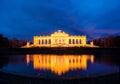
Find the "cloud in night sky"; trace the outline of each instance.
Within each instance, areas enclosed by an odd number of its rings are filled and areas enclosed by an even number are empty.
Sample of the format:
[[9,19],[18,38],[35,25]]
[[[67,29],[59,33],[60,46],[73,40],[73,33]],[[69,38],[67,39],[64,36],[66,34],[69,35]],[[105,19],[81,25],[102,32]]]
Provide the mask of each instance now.
[[87,35],[87,37],[92,39],[95,38],[102,37],[108,35],[120,34],[120,0],[0,0],[0,33],[10,38],[14,38],[23,39],[27,40],[32,39],[32,36],[37,35],[49,35],[55,31],[59,29],[60,29],[70,34],[81,35]]

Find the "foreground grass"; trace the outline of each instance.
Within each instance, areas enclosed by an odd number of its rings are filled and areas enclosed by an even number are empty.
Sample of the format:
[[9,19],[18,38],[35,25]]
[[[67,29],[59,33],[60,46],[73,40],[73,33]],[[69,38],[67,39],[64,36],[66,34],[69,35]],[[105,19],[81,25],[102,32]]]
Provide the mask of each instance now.
[[102,83],[107,84],[114,84],[112,83],[117,84],[119,84],[120,75],[119,72],[116,72],[116,73],[105,75],[100,76],[96,77],[98,76],[83,78],[69,79],[60,79],[46,78],[40,78],[30,77],[20,76],[9,74],[4,73],[0,73],[0,84],[104,84]]
[[0,48],[0,54],[29,54],[27,53],[32,54],[36,53],[37,55],[37,53],[46,54],[120,54],[119,49],[120,51],[120,48],[91,48],[77,47],[66,47],[68,48],[63,47],[53,48],[54,47],[50,48],[46,47],[43,47],[39,48]]

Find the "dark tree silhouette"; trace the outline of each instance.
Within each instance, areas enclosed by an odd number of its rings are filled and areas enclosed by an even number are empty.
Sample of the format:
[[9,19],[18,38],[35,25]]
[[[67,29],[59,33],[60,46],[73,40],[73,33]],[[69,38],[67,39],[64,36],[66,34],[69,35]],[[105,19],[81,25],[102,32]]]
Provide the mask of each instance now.
[[2,34],[0,34],[0,46],[1,48],[5,47],[9,47],[9,42],[8,38],[2,36]]
[[15,38],[11,40],[8,40],[8,38],[2,36],[4,35],[0,34],[0,48],[15,48],[23,46],[28,42],[23,40],[18,40]]
[[14,39],[10,40],[10,44],[12,48],[20,47],[26,45],[27,41],[19,40],[18,41],[15,37]]
[[100,46],[100,47],[109,48],[120,48],[120,36],[108,36],[110,37],[101,38],[93,40],[94,44]]

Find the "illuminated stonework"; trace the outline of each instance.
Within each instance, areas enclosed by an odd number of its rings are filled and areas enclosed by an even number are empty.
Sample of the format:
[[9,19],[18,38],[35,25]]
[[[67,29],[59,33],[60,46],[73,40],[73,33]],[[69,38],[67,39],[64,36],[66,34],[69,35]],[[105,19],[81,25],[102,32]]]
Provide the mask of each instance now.
[[34,46],[43,47],[67,47],[80,46],[84,46],[86,43],[86,36],[68,36],[70,35],[60,30],[56,31],[58,32],[55,32],[49,36],[34,36]]
[[70,35],[64,32],[64,31],[59,30],[55,32],[49,36],[34,36],[33,40],[33,44],[31,46],[29,42],[28,42],[26,46],[23,46],[23,48],[26,47],[82,47],[80,46],[84,47],[86,46],[87,47],[96,47],[96,46],[88,44],[86,44],[86,36],[77,36],[73,35],[75,36],[71,35]]
[[26,55],[26,60],[28,65],[30,62],[31,61],[33,61],[33,65],[34,69],[45,70],[50,70],[60,76],[61,75],[65,73],[70,70],[74,70],[79,69],[86,70],[87,68],[87,63],[89,60],[92,64],[94,61],[94,56],[92,55],[60,55],[62,56],[56,55],[46,55],[40,54],[37,54],[33,55]]

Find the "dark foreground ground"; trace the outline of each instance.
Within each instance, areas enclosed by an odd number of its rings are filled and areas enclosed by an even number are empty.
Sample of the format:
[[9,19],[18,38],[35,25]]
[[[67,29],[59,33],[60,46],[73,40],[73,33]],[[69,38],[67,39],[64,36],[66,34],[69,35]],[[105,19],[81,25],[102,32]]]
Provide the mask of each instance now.
[[32,54],[36,53],[45,54],[117,54],[118,55],[119,54],[120,56],[120,48],[91,48],[77,47],[69,47],[67,48],[63,47],[53,48],[42,47],[40,48],[0,48],[0,54],[29,54],[27,53]]
[[115,73],[107,75],[100,76],[96,77],[98,76],[83,78],[69,79],[54,79],[50,78],[52,79],[48,78],[50,79],[44,78],[40,78],[26,77],[14,75],[4,73],[0,73],[0,84],[119,84],[120,77],[120,73],[118,72]]

